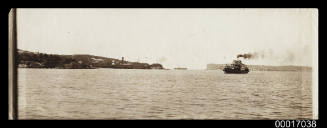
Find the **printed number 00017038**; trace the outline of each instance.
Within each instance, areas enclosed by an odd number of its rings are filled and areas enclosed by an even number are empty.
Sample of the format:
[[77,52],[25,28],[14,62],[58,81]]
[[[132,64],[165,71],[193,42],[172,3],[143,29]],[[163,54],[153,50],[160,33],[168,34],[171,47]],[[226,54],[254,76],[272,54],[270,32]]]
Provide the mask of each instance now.
[[275,127],[278,128],[316,128],[317,126],[316,121],[314,120],[276,120],[275,123]]

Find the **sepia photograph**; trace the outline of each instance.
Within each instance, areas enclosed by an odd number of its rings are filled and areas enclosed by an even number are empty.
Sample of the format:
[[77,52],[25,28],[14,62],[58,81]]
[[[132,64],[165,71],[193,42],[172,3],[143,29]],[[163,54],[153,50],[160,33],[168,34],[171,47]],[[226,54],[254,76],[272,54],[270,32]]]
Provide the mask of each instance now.
[[13,8],[8,15],[9,21],[9,73],[9,119],[57,119],[62,120],[89,119],[96,120],[127,119],[166,119],[170,120],[191,119],[237,120],[318,120],[318,9],[312,8],[232,8],[130,8]]

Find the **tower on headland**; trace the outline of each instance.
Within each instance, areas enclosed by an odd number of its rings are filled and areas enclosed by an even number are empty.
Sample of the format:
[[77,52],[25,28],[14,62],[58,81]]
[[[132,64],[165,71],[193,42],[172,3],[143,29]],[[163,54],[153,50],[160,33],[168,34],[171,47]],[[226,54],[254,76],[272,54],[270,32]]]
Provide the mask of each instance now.
[[121,62],[123,65],[124,61],[124,57],[123,56]]

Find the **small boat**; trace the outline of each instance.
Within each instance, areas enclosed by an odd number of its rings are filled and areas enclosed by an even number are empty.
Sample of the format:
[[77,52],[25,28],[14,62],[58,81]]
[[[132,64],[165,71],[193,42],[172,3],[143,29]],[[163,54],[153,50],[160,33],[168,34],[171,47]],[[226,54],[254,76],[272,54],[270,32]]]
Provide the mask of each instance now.
[[179,68],[173,68],[176,70],[187,70],[187,68],[183,68],[177,67]]

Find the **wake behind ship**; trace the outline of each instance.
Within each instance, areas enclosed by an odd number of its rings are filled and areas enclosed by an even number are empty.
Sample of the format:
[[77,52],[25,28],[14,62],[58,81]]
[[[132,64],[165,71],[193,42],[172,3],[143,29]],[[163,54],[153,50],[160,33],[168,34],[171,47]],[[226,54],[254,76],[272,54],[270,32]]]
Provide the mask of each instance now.
[[225,66],[223,70],[225,72],[223,73],[228,73],[241,74],[245,74],[249,72],[249,70],[247,66],[240,61],[242,60],[234,60],[232,64],[228,65]]

